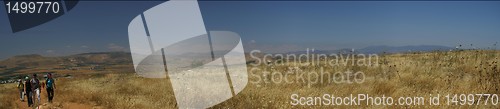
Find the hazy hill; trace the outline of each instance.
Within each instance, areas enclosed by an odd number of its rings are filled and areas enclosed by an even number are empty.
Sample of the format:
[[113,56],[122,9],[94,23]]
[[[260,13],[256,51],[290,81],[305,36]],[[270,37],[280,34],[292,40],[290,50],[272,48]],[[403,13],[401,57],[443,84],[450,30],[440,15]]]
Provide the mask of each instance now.
[[86,53],[68,56],[63,58],[70,61],[74,61],[82,63],[93,64],[127,64],[132,63],[132,61],[131,56],[129,52],[98,52],[96,53]]
[[[382,45],[380,46],[371,46],[359,49],[354,49],[355,52],[358,53],[370,54],[389,53],[396,53],[415,52],[419,52],[438,51],[436,50],[443,51],[447,51],[455,48],[445,46],[433,45],[426,45],[406,46],[388,46]],[[344,49],[332,50],[314,50],[314,53],[318,54],[322,54],[341,53],[348,53],[352,51],[353,49],[345,48]],[[297,51],[293,52],[288,52],[288,54],[304,54],[307,52],[305,51]],[[312,53],[312,50],[310,50],[309,53]]]
[[420,45],[416,46],[372,46],[357,50],[355,50],[364,53],[384,53],[382,52],[390,53],[394,53],[413,52],[419,52],[438,51],[446,51],[454,49],[455,48],[445,46],[433,45]]
[[57,62],[62,60],[61,58],[51,57],[46,57],[36,54],[31,54],[29,55],[20,55],[12,57],[2,61],[0,61],[0,66],[13,67],[20,66],[29,67],[50,65],[57,64]]
[[[109,65],[112,64],[132,64],[131,54],[128,52],[98,52],[94,53],[86,53],[67,56],[55,57],[47,57],[36,54],[24,55],[14,56],[0,62],[0,66],[4,66],[8,68],[17,67],[39,67],[56,66],[61,64],[72,65],[76,65],[105,64]],[[454,48],[449,47],[433,45],[420,45],[416,46],[372,46],[359,49],[355,49],[355,53],[385,53],[399,53],[413,51],[433,51],[435,50],[446,51]],[[353,49],[341,49],[337,50],[315,50],[314,53],[319,54],[342,53],[346,53],[351,51]],[[294,52],[289,52],[289,54],[299,54],[306,53],[306,51],[298,51]]]
[[22,66],[23,67],[37,67],[56,66],[62,64],[128,64],[132,63],[130,53],[126,52],[101,52],[97,53],[86,53],[67,56],[55,57],[47,57],[36,54],[24,55],[14,56],[2,61],[0,61],[0,66],[5,66],[9,68]]

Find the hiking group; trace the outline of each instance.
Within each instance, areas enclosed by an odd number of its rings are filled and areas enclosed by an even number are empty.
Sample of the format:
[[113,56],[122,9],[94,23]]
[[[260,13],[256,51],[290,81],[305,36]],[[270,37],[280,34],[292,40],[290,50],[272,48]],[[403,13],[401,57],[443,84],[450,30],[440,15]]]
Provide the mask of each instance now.
[[53,78],[51,73],[48,73],[45,78],[45,82],[40,82],[36,74],[33,74],[31,78],[29,77],[31,76],[26,76],[24,79],[26,80],[20,79],[18,80],[18,84],[17,86],[19,90],[20,100],[23,101],[24,101],[24,97],[25,95],[27,99],[28,107],[34,106],[33,105],[35,100],[39,101],[37,103],[37,104],[41,104],[41,99],[40,97],[41,89],[45,88],[47,92],[48,102],[52,102],[52,100],[54,96],[55,82]]

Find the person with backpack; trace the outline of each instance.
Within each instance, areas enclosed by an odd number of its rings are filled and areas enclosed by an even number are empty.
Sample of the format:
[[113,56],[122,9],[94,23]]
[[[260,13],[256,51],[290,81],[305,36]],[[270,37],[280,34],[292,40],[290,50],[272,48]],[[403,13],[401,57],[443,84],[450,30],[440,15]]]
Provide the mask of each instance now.
[[55,82],[53,78],[52,79],[52,75],[53,74],[49,73],[47,74],[47,78],[45,82],[47,94],[48,94],[48,101],[51,102],[52,102],[52,100],[54,96],[54,90],[56,86],[55,87]]
[[28,100],[27,104],[28,102],[28,107],[31,107],[33,103],[32,98],[33,94],[32,93],[32,89],[30,81],[29,76],[26,76],[25,79],[25,94],[27,97],[27,102]]
[[24,99],[24,87],[23,78],[21,77],[18,81],[17,87],[19,91],[20,97],[20,99],[23,103]]
[[37,104],[38,103],[39,104],[41,103],[40,92],[40,84],[39,79],[38,79],[36,74],[33,74],[33,76],[30,82],[31,82],[33,94],[33,98],[39,99],[38,100]]

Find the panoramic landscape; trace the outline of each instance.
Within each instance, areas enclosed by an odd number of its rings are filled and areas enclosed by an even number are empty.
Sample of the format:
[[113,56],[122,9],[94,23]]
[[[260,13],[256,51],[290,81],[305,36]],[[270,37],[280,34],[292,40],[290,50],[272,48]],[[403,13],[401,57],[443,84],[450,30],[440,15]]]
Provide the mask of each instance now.
[[[350,63],[355,61],[346,61],[348,66],[330,66],[323,63],[324,59],[313,66],[296,66],[297,62],[289,61],[285,58],[268,57],[268,63],[255,66],[256,61],[247,53],[247,63],[249,75],[249,82],[244,90],[232,98],[214,106],[211,108],[226,108],[230,107],[241,108],[309,108],[306,106],[296,106],[290,105],[290,94],[297,94],[301,96],[320,96],[324,93],[342,96],[361,93],[376,96],[408,97],[421,96],[427,97],[439,94],[443,96],[447,94],[478,93],[499,94],[500,83],[499,62],[500,51],[494,50],[468,49],[450,49],[452,50],[440,51],[410,52],[378,54],[378,62],[371,66],[357,66]],[[141,77],[134,73],[130,60],[129,53],[123,52],[111,52],[107,53],[91,53],[60,57],[45,57],[37,55],[28,55],[16,56],[2,61],[2,80],[16,79],[20,76],[36,73],[43,75],[50,71],[55,75],[57,82],[56,97],[52,103],[48,103],[44,100],[38,105],[42,108],[176,108],[176,103],[169,79],[153,79]],[[322,79],[313,83],[303,82],[288,83],[282,82],[276,82],[278,77],[274,72],[293,76],[284,76],[288,80],[297,80],[299,72],[318,72],[320,69],[330,73],[324,75],[331,75],[336,71],[364,72],[364,76],[345,76],[344,80],[359,78],[365,78],[363,83],[332,83]],[[1,91],[0,95],[2,108],[8,109],[15,108],[27,108],[25,103],[19,101],[16,83],[5,83],[0,85]],[[498,105],[485,105],[481,104],[465,105],[444,105],[434,106],[425,101],[424,104],[392,105],[383,105],[377,106],[361,104],[353,107],[362,108],[498,108]],[[313,107],[322,108],[332,107],[327,105],[314,105]],[[347,108],[352,106],[335,106],[339,108]],[[262,58],[263,55],[254,54],[254,56]],[[255,68],[261,71],[251,71]],[[42,93],[42,98],[46,95]]]
[[0,7],[0,109],[183,109],[187,108],[202,109],[206,108],[217,109],[227,108],[246,109],[287,109],[291,108],[389,109],[429,108],[434,109],[500,109],[500,46],[500,1],[337,1],[321,0],[317,1],[287,0],[282,1],[246,0],[227,1],[223,0],[125,0],[88,1],[84,0],[2,0]]

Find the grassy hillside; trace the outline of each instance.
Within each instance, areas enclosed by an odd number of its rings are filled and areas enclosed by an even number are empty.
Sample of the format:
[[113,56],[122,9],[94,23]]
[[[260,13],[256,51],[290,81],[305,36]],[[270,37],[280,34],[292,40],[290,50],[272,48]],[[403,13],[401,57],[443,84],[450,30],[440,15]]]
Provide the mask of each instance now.
[[126,52],[101,52],[97,53],[88,53],[57,57],[47,57],[35,54],[14,56],[4,60],[0,60],[0,66],[2,66],[7,68],[20,67],[18,66],[27,67],[40,67],[45,68],[43,67],[49,68],[55,66],[57,66],[63,64],[128,64],[132,62],[131,59],[130,53]]
[[[265,65],[255,66],[248,65],[249,69],[258,68],[263,70],[260,72],[253,72],[254,76],[249,75],[249,81],[263,80],[266,79],[272,82],[274,76],[262,73],[265,71],[272,72],[291,73],[286,78],[290,80],[295,80],[296,78],[294,71],[311,72],[317,72],[321,66],[324,71],[330,72],[343,71],[362,71],[365,75],[365,79],[363,83],[339,84],[328,83],[328,81],[312,83],[256,82],[249,82],[245,89],[234,97],[213,107],[216,108],[311,108],[304,106],[294,106],[290,105],[290,95],[294,94],[298,94],[302,96],[321,96],[324,94],[333,94],[341,96],[347,96],[350,94],[369,94],[375,96],[390,96],[394,97],[411,96],[421,96],[428,97],[432,94],[478,94],[483,93],[496,94],[500,94],[499,90],[500,86],[499,51],[479,50],[468,50],[466,51],[432,52],[426,53],[416,53],[380,55],[378,66],[335,66],[333,67],[322,64],[314,66],[296,67],[291,65],[294,63],[284,63],[284,65],[268,66]],[[58,89],[56,89],[55,103],[75,103],[88,105],[96,107],[113,108],[172,108],[176,107],[176,103],[170,83],[168,79],[148,79],[140,77],[130,73],[124,74],[108,74],[93,76],[84,76],[71,79],[65,78],[61,78],[57,80]],[[426,105],[416,106],[371,106],[362,105],[358,106],[313,106],[311,107],[336,108],[450,108],[500,108],[500,105],[477,105],[463,106],[453,105],[449,106],[445,105],[435,106]],[[8,108],[16,108],[17,106],[9,100],[16,97],[13,85],[0,85],[1,107]]]

